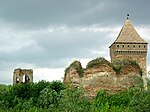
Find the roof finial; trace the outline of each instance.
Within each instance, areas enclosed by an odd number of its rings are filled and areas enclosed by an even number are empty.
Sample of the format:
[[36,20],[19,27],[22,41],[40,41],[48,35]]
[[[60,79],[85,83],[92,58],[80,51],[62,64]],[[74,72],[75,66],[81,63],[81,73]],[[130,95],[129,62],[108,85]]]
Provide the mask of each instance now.
[[127,14],[127,19],[129,19],[129,14]]

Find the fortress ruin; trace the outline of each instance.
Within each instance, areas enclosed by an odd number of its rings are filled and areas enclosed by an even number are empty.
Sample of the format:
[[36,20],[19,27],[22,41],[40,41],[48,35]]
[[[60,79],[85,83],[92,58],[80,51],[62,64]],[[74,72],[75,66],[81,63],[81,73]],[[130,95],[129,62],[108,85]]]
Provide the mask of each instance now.
[[146,79],[147,79],[146,61],[147,51],[147,47],[148,43],[141,38],[133,26],[129,19],[130,18],[127,18],[116,40],[111,44],[110,49],[110,54],[111,62],[108,61],[103,58],[98,58],[91,61],[87,64],[86,68],[82,68],[81,63],[78,61],[74,61],[65,71],[64,79],[64,83],[68,83],[73,85],[75,87],[82,87],[84,92],[84,95],[90,97],[94,97],[100,89],[104,89],[110,93],[117,93],[128,89],[136,85],[143,85],[147,90],[147,83]]
[[13,84],[22,83],[29,83],[33,82],[33,70],[31,69],[25,69],[17,68],[19,69],[15,69],[13,75]]

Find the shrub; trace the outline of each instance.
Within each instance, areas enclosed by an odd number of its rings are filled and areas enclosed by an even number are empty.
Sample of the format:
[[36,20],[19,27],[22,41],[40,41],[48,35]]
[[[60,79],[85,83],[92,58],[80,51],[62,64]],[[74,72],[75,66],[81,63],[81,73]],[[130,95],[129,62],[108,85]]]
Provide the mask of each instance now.
[[141,92],[136,92],[136,93],[132,98],[130,102],[130,106],[131,106],[133,111],[136,112],[150,112],[150,91],[143,91]]
[[76,60],[77,61],[73,61],[70,65],[70,66],[66,68],[65,72],[65,76],[67,72],[72,68],[76,69],[79,74],[80,77],[82,77],[84,70],[82,67],[81,63],[80,62]]
[[[148,91],[144,90],[143,86],[137,86],[133,87],[128,90],[127,91],[116,94],[112,94],[112,95],[108,94],[103,90],[99,91],[95,99],[94,99],[90,101],[86,98],[85,98],[83,93],[82,88],[78,88],[64,87],[64,85],[59,81],[48,82],[44,81],[40,81],[40,82],[33,84],[29,84],[29,87],[25,87],[28,85],[24,85],[8,86],[4,86],[4,91],[6,91],[6,95],[0,94],[1,95],[0,104],[0,112],[65,112],[63,111],[70,112],[68,111],[75,112],[149,112],[150,110],[150,85],[148,82]],[[31,93],[30,96],[26,97],[24,96],[29,92],[23,93],[25,95],[18,95],[19,93],[21,94],[21,90],[25,91],[26,90],[30,90]],[[3,86],[0,86],[1,88],[0,88],[2,91]],[[35,93],[35,97],[34,94],[32,94]]]
[[91,68],[95,66],[98,66],[104,64],[109,64],[107,65],[111,66],[111,63],[104,58],[101,57],[99,58],[94,59],[87,64],[86,68]]
[[65,90],[61,91],[62,98],[61,96],[61,98],[58,106],[58,110],[64,112],[90,112],[91,106],[91,105],[87,99],[83,96],[83,93],[81,88],[75,88],[67,87]]
[[137,66],[139,69],[140,67],[136,61],[132,60],[125,59],[123,60],[117,60],[112,63],[113,68],[116,73],[119,74],[122,67],[129,65]]

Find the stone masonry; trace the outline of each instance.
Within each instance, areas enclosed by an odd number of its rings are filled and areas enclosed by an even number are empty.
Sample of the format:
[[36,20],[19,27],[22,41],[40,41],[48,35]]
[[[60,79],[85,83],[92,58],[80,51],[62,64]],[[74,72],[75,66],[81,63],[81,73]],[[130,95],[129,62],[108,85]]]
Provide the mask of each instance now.
[[81,66],[74,66],[76,65],[80,65],[80,62],[77,61],[73,62],[74,63],[72,67],[72,63],[69,69],[68,67],[65,72],[64,83],[66,84],[70,84],[74,87],[79,87],[83,88],[84,94],[84,96],[86,96],[90,99],[91,99],[96,96],[96,95],[98,91],[103,89],[107,91],[110,94],[118,93],[119,92],[124,91],[136,85],[142,85],[143,83],[141,75],[141,69],[139,65],[135,63],[124,64],[119,71],[119,73],[117,73],[114,69],[113,65],[109,62],[103,58],[99,58],[95,60],[100,60],[99,62],[90,67],[86,67],[84,70]]
[[[141,38],[137,32],[128,18],[127,18],[117,38],[112,44],[109,48],[110,48],[110,51],[111,63],[106,60],[102,58],[97,59],[88,63],[89,64],[91,63],[90,67],[82,68],[81,63],[77,61],[71,64],[69,68],[67,68],[65,72],[64,83],[69,83],[75,87],[82,87],[84,92],[84,95],[89,97],[90,98],[95,97],[95,96],[99,90],[103,89],[109,92],[110,93],[115,93],[126,90],[129,88],[134,86],[143,84],[146,89],[147,85],[146,79],[147,77],[146,63],[147,49],[147,45],[148,43]],[[122,62],[122,63],[119,69],[117,65],[117,64],[118,62]],[[124,60],[128,60],[129,63],[125,63],[127,62]],[[115,66],[112,64],[116,63],[116,65]]]
[[115,62],[114,61],[127,59],[136,61],[138,63],[142,70],[142,74],[145,85],[146,87],[146,83],[145,80],[146,82],[147,73],[146,66],[147,68],[146,63],[147,49],[147,45],[148,43],[141,38],[133,26],[129,19],[127,19],[124,24],[117,38],[109,48],[110,48],[110,52],[111,62]]
[[23,69],[17,68],[19,69],[15,69],[13,75],[13,84],[22,83],[29,83],[33,82],[33,70],[31,69]]
[[119,35],[115,41],[109,48],[110,48],[110,52],[111,62],[113,62],[117,60],[121,60],[128,59],[137,61],[137,62],[140,66],[144,73],[145,75],[146,73],[146,61],[147,49],[147,45],[148,43],[143,40],[136,31],[132,25],[132,23],[127,19],[124,24],[124,25],[121,30],[119,34]]

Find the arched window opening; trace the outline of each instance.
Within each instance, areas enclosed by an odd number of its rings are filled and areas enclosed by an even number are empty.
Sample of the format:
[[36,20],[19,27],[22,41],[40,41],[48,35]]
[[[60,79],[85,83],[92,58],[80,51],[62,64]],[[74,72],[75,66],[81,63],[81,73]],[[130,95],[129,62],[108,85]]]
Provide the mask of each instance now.
[[25,82],[29,82],[29,80],[30,80],[28,75],[25,75]]
[[20,80],[17,76],[16,79],[16,83],[19,83]]
[[25,80],[25,75],[23,75],[23,79],[22,81],[24,84]]

